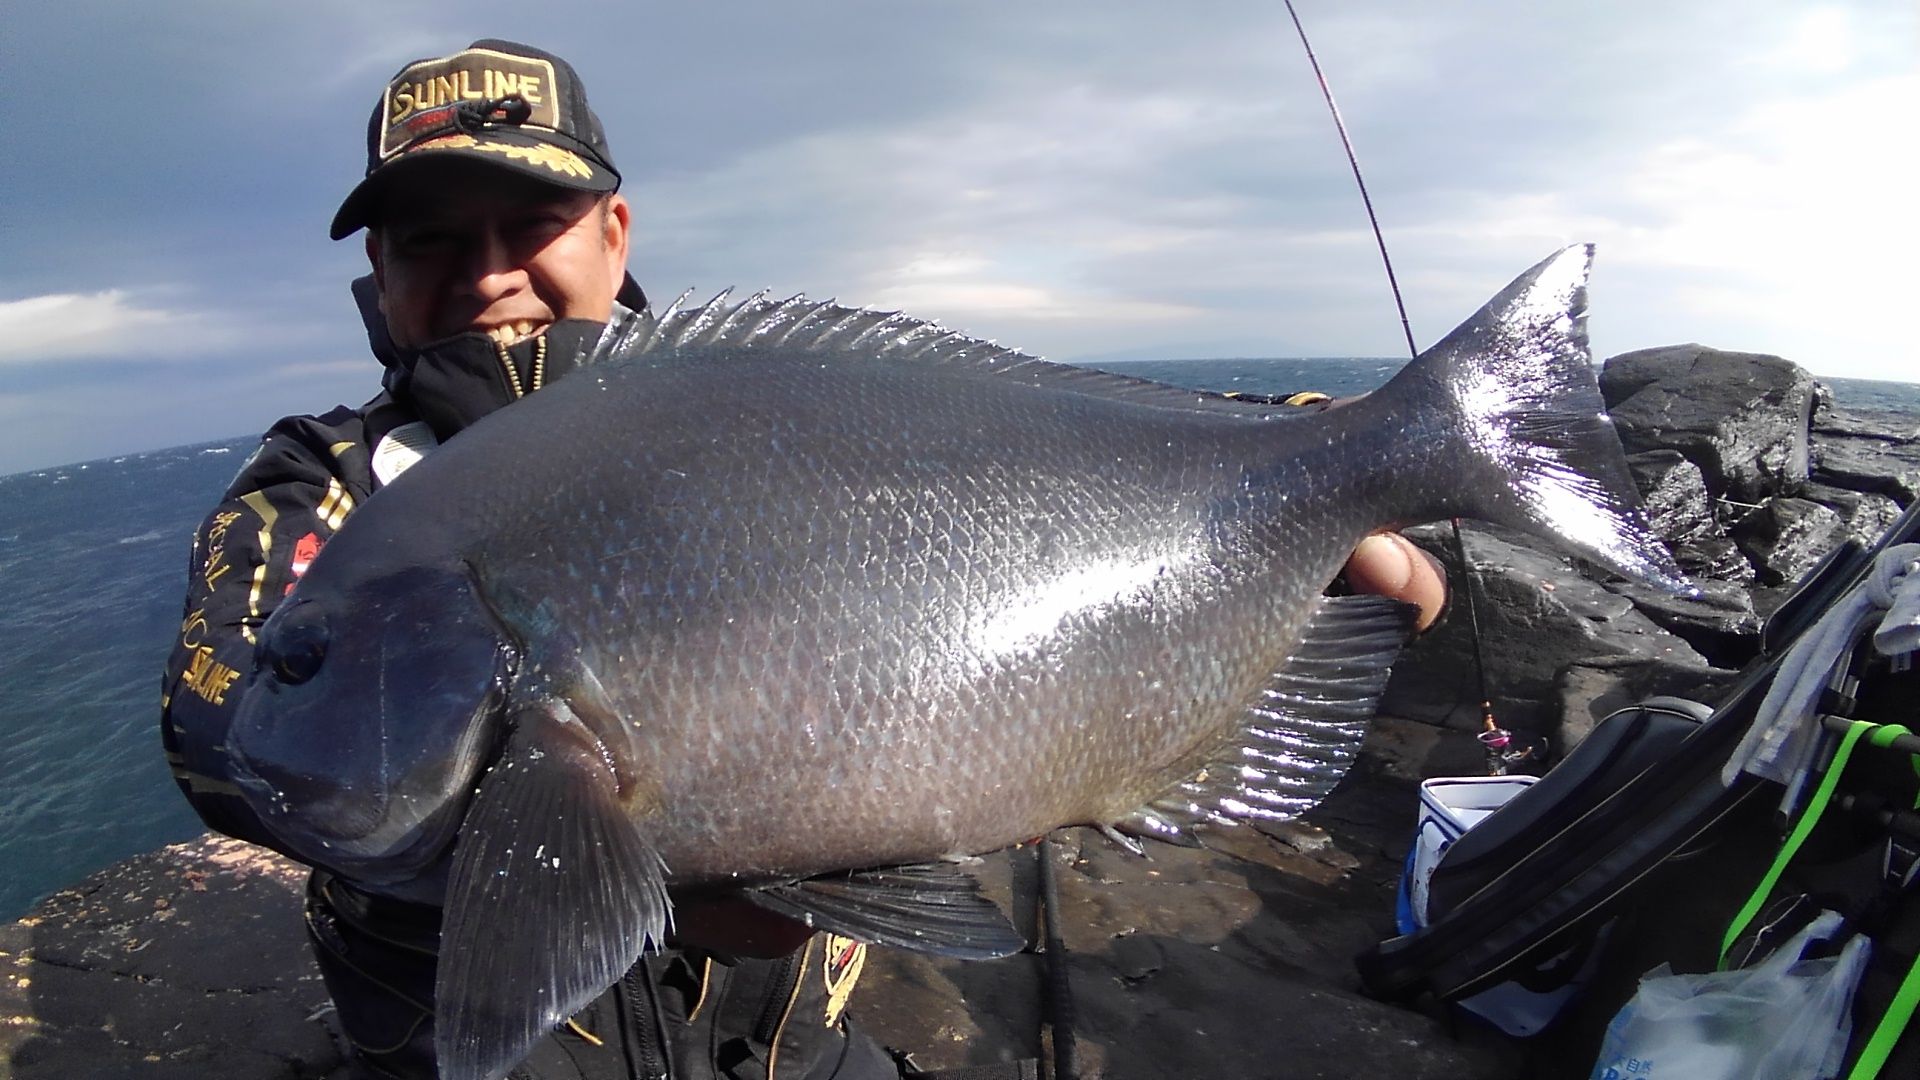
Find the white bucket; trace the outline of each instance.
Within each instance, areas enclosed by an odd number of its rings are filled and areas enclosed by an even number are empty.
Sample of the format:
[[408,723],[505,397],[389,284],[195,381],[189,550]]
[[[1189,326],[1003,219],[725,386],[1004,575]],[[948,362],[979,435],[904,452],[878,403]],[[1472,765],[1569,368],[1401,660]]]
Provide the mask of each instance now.
[[1472,828],[1538,779],[1527,775],[1432,778],[1421,782],[1419,819],[1408,885],[1408,899],[1415,928],[1426,926],[1430,878],[1447,848]]
[[[1538,780],[1528,775],[1433,778],[1421,783],[1418,833],[1410,856],[1399,919],[1403,934],[1427,926],[1430,878],[1445,852],[1457,839]],[[1517,1037],[1528,1037],[1542,1030],[1591,977],[1601,951],[1596,946],[1583,958],[1575,957],[1572,950],[1545,963],[1579,962],[1580,970],[1572,979],[1552,990],[1531,991],[1515,981],[1504,982],[1458,1002],[1458,1007]],[[1602,929],[1600,941],[1603,945],[1609,927]]]

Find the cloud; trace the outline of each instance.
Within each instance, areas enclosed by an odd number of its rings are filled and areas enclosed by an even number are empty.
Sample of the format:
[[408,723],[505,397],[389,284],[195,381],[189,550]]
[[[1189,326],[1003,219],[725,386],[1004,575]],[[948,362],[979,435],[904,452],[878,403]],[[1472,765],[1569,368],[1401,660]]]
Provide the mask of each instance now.
[[1761,58],[1785,69],[1827,74],[1843,71],[1856,57],[1860,44],[1851,14],[1843,8],[1819,8],[1807,12],[1793,23],[1787,39]]
[[[1265,18],[1228,36],[1181,27],[1108,39],[1069,18],[1067,28],[1040,27],[986,78],[909,115],[822,119],[680,169],[649,174],[630,187],[642,224],[635,266],[657,290],[763,285],[907,311],[1054,357],[1204,352],[1267,355],[1400,353],[1400,333],[1344,160],[1286,26]],[[1527,17],[1491,36],[1484,21],[1381,10],[1331,18],[1315,28],[1354,128],[1422,342],[1432,341],[1522,269],[1567,242],[1601,243],[1596,333],[1618,348],[1689,339],[1783,352],[1835,373],[1882,349],[1886,290],[1904,275],[1884,241],[1908,214],[1892,185],[1913,173],[1898,104],[1911,77],[1884,77],[1869,19],[1832,7],[1728,26],[1709,6],[1634,31],[1595,18]],[[1050,36],[1089,38],[1077,51],[1043,49]]]
[[[186,9],[116,0],[20,7],[21,162],[0,176],[0,298],[0,345],[7,389],[89,439],[146,429],[155,441],[195,441],[367,394],[374,369],[333,360],[362,353],[343,283],[364,269],[356,243],[328,244],[322,227],[361,171],[363,122],[384,78],[404,62],[493,34],[538,43],[572,59],[591,89],[636,207],[635,275],[663,304],[684,285],[762,287],[902,310],[1053,358],[1401,354],[1400,329],[1339,147],[1285,10],[1250,0],[1209,0],[1204,13],[1149,0],[1070,0],[1029,6],[873,0],[668,6],[569,0],[531,7],[495,0],[398,8],[371,0],[328,0],[317,7],[191,0]],[[1683,340],[1780,353],[1827,374],[1912,378],[1914,352],[1898,314],[1910,305],[1913,165],[1913,6],[1881,0],[1632,0],[1625,6],[1359,0],[1302,10],[1365,165],[1420,341],[1431,342],[1524,268],[1565,242],[1598,241],[1592,333],[1601,353]],[[206,102],[192,139],[123,105],[158,85]],[[301,86],[300,124],[279,123],[280,99],[231,86]]]
[[224,320],[205,312],[168,310],[140,305],[119,289],[88,293],[58,293],[0,302],[0,364],[19,364],[78,358],[169,357],[228,343],[235,336]]
[[[1195,325],[1217,320],[1220,297],[1206,286],[1247,287],[1249,265],[1274,262],[1276,226],[1325,233],[1311,222],[1325,197],[1286,175],[1293,166],[1270,144],[1249,155],[1244,134],[1284,122],[1267,97],[1252,101],[1151,87],[1125,92],[1071,83],[978,101],[906,123],[851,125],[806,133],[745,151],[716,167],[643,182],[630,190],[642,222],[636,262],[656,284],[796,288],[876,307],[898,308],[1054,356],[1082,355],[1140,343],[1143,335],[1192,337]],[[1274,207],[1260,189],[1289,182],[1301,196]],[[1167,269],[1199,271],[1168,291]]]
[[[1645,145],[1615,167],[1556,189],[1494,192],[1401,233],[1408,249],[1421,254],[1445,246],[1516,260],[1575,239],[1598,242],[1595,346],[1605,352],[1687,340],[1779,353],[1821,373],[1912,380],[1913,351],[1899,339],[1898,314],[1908,306],[1914,279],[1911,252],[1920,240],[1920,218],[1906,189],[1920,159],[1909,125],[1920,96],[1920,77],[1904,75],[1853,82],[1830,90],[1758,102],[1722,128]],[[1474,289],[1458,280],[1429,280],[1424,285],[1461,295]]]

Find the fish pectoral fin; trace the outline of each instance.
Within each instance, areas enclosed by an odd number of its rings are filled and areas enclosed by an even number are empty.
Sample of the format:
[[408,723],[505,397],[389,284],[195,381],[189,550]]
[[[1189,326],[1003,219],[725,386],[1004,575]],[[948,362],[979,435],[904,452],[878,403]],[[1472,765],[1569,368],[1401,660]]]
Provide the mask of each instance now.
[[1188,846],[1200,843],[1192,828],[1204,822],[1229,824],[1252,819],[1287,820],[1313,807],[1338,783],[1354,760],[1386,685],[1390,667],[1413,632],[1417,607],[1373,594],[1323,598],[1292,655],[1249,705],[1246,720],[1230,748],[1185,782],[1118,823],[1121,830]]
[[482,776],[459,835],[450,878],[436,985],[436,1052],[441,1076],[451,1080],[493,1080],[508,1073],[544,1036],[624,975],[648,944],[663,941],[669,917],[664,865],[620,807],[614,776],[562,702],[550,700],[516,714],[503,754]]
[[963,959],[990,959],[1022,951],[1028,944],[998,907],[981,893],[975,877],[946,863],[892,867],[830,874],[791,883],[762,887],[746,894],[753,903],[818,928],[868,943]]

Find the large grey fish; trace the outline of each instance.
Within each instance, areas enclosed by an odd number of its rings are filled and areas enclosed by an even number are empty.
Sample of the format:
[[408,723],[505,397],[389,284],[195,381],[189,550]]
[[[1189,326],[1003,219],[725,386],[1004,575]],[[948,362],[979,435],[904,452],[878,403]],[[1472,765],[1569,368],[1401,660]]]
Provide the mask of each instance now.
[[1466,515],[1528,530],[1633,577],[1686,590],[1666,551],[1646,533],[1623,457],[1594,381],[1583,328],[1589,249],[1573,246],[1534,267],[1378,391],[1353,403],[1306,414],[1046,363],[901,316],[759,297],[617,323],[601,341],[606,359],[473,426],[365,503],[268,623],[230,743],[242,787],[273,832],[309,859],[373,888],[444,896],[437,1047],[445,1077],[498,1077],[665,934],[671,903],[701,889],[742,889],[765,905],[867,939],[982,956],[1020,944],[983,901],[914,866],[984,852],[1078,822],[1179,841],[1204,822],[1296,814],[1325,794],[1350,761],[1411,620],[1405,605],[1375,597],[1322,597],[1349,553],[1370,531]]

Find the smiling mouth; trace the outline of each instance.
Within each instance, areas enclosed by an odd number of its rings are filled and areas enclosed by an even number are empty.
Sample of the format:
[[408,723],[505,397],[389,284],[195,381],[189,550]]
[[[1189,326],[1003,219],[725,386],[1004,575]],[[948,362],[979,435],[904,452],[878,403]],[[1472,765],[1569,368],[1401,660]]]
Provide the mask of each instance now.
[[548,324],[544,322],[533,320],[517,320],[482,329],[482,332],[497,345],[505,347],[514,345],[526,340],[545,330]]

